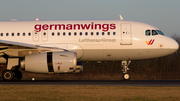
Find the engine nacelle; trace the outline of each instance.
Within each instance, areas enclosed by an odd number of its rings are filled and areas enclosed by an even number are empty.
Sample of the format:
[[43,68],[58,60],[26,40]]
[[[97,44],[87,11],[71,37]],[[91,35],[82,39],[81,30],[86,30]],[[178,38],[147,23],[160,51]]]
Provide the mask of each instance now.
[[34,54],[25,56],[21,61],[21,69],[22,69],[29,72],[40,73],[67,73],[74,72],[76,71],[77,59],[77,54],[75,52],[65,51],[62,51],[58,52],[49,52]]

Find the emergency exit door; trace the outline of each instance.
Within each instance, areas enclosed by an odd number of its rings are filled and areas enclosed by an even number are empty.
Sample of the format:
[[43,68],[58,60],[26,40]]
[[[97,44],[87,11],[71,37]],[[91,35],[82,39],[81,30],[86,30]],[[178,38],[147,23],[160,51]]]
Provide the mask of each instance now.
[[131,24],[127,23],[123,23],[125,24],[121,24],[121,43],[119,44],[124,45],[132,45],[132,37]]
[[33,41],[38,42],[39,40],[39,32],[33,31],[32,35],[33,39]]
[[41,40],[43,41],[47,41],[48,39],[48,31],[47,30],[43,30],[41,34]]

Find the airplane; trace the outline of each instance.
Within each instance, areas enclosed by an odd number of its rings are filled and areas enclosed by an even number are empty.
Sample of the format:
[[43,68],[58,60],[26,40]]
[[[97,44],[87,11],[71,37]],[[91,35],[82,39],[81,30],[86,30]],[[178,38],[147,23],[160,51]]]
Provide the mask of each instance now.
[[39,73],[78,73],[83,71],[83,62],[88,61],[121,61],[123,76],[123,80],[129,80],[131,76],[130,75],[128,67],[132,60],[139,60],[155,58],[161,57],[172,54],[178,50],[179,46],[177,42],[173,39],[164,35],[164,33],[159,29],[151,25],[145,23],[134,21],[124,20],[121,15],[119,20],[77,20],[45,21],[14,21],[0,21],[0,64],[4,63],[7,65],[7,69],[3,71],[2,76],[3,80],[8,81],[12,80],[15,78],[21,80],[22,74],[19,69],[24,70],[28,72]]

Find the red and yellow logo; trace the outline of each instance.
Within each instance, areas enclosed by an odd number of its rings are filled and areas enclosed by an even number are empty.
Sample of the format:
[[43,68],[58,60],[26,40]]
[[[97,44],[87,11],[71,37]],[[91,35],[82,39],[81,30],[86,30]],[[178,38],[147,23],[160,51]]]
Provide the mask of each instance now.
[[154,43],[155,39],[151,39],[150,41],[146,41],[147,45],[152,45]]

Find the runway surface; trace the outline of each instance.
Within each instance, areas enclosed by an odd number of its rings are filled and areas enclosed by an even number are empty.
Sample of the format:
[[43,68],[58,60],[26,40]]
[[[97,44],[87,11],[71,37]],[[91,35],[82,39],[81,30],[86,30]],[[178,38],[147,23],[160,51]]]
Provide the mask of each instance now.
[[46,85],[63,86],[180,86],[180,80],[132,80],[128,81],[116,80],[64,80],[54,81],[50,80],[44,81],[35,81],[37,80],[33,81],[4,81],[0,80],[0,85]]

